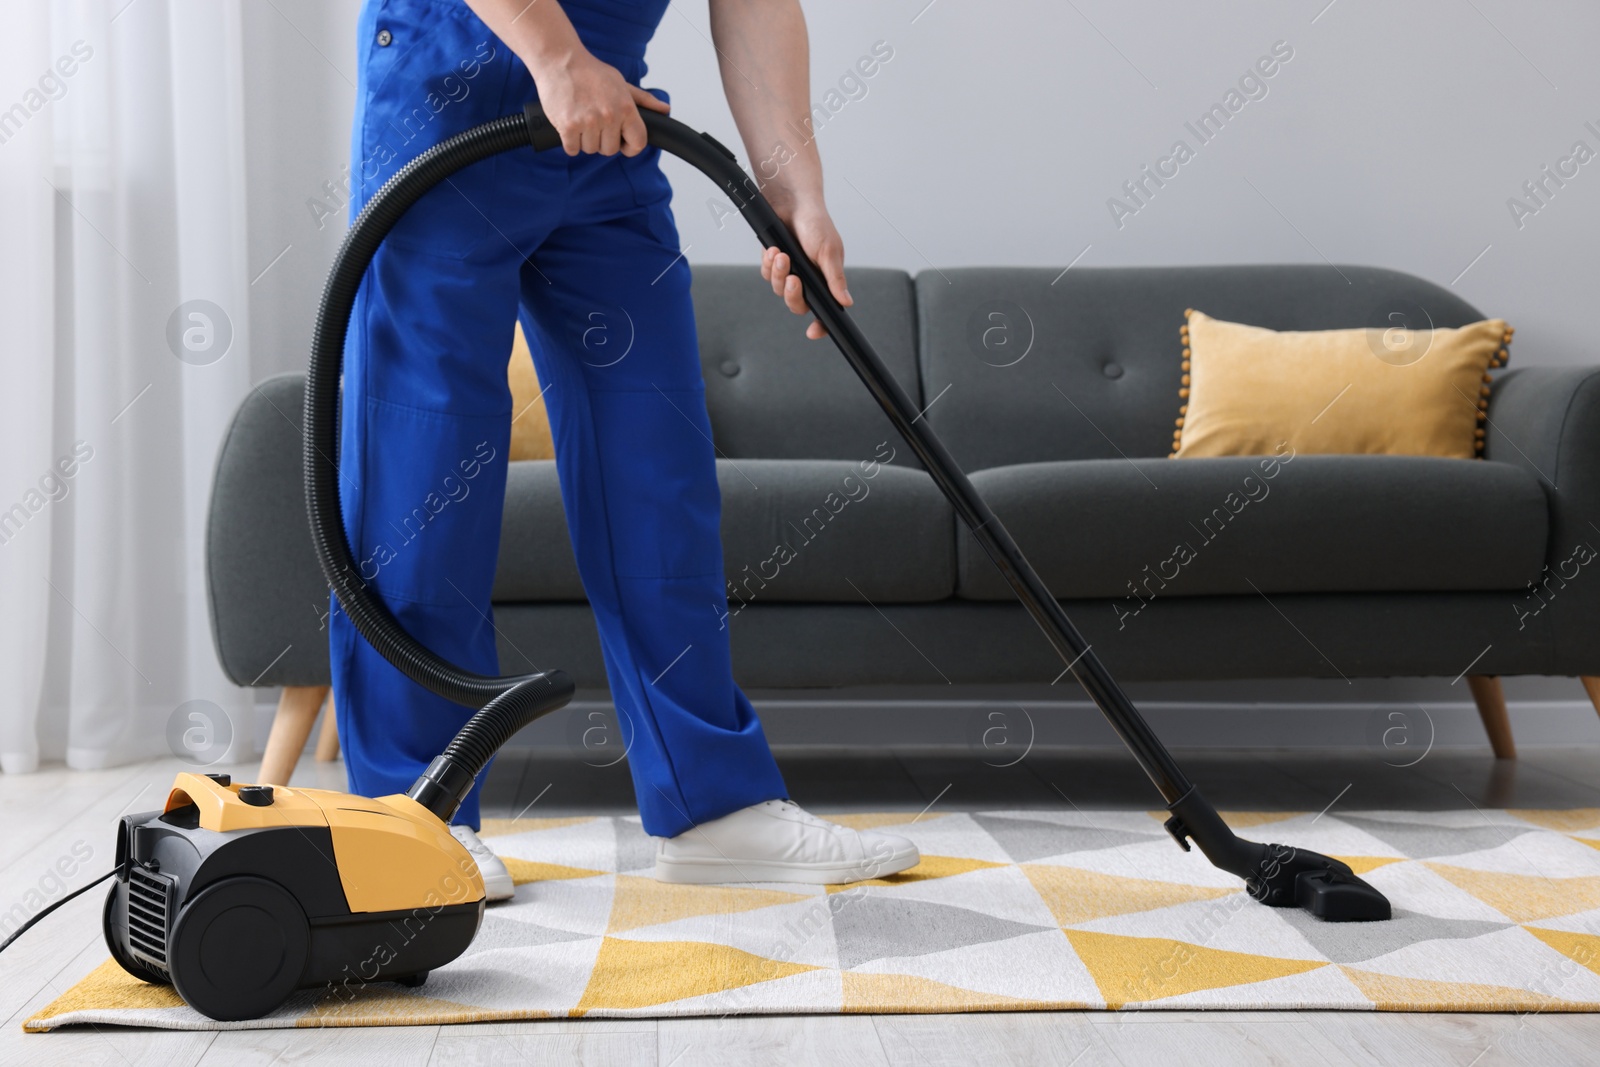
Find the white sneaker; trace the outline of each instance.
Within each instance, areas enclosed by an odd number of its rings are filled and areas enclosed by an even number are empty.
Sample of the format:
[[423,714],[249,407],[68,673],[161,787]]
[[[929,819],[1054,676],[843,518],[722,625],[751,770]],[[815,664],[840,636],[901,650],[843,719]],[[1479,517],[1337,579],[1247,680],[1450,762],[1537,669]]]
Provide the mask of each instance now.
[[486,899],[491,902],[509,899],[514,895],[514,881],[504,862],[484,844],[473,829],[464,825],[451,825],[450,832],[467,850],[476,862],[486,890]]
[[895,835],[847,828],[812,816],[789,800],[768,800],[692,828],[673,838],[658,838],[654,878],[669,883],[784,882],[812,884],[840,884],[881,877],[906,870],[920,862],[919,850],[911,841]]

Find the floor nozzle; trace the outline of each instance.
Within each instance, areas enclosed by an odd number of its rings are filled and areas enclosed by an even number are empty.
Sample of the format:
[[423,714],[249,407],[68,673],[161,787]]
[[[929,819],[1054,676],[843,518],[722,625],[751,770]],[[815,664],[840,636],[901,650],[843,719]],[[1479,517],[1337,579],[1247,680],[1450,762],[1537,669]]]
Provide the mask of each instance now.
[[1343,861],[1317,853],[1280,844],[1264,845],[1260,874],[1246,877],[1247,890],[1254,899],[1273,907],[1299,907],[1328,922],[1384,921],[1391,918],[1391,907],[1385,896],[1358,876]]
[[1238,837],[1194,787],[1168,806],[1173,815],[1165,824],[1168,831],[1186,850],[1190,839],[1215,866],[1243,878],[1251,898],[1272,907],[1299,907],[1328,922],[1384,921],[1392,918],[1391,904],[1383,894],[1355,874],[1348,864],[1335,858],[1285,844],[1262,844]]

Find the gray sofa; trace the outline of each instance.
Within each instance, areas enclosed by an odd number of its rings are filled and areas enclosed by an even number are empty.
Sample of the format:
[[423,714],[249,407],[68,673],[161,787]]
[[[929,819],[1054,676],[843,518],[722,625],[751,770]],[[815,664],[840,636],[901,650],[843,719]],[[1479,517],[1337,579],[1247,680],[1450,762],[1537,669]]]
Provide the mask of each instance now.
[[[850,274],[857,321],[1112,670],[1125,680],[1541,674],[1600,675],[1600,534],[1600,368],[1518,368],[1497,373],[1484,459],[1300,455],[1266,475],[1258,458],[1168,460],[1180,378],[1178,332],[1184,308],[1281,330],[1385,325],[1388,309],[1421,307],[1442,327],[1485,317],[1451,292],[1415,277],[1380,269],[1312,265],[1138,269],[965,268],[908,273],[855,267]],[[710,413],[718,451],[731,635],[737,679],[748,688],[1051,681],[1062,666],[832,345],[808,340],[751,267],[700,266],[694,291]],[[265,380],[241,405],[218,458],[206,556],[217,654],[232,680],[254,686],[326,683],[325,591],[307,537],[299,467],[300,377]],[[583,687],[605,685],[600,651],[566,535],[553,463],[512,464],[495,595],[503,671],[528,668],[518,648],[569,671]],[[1537,355],[1514,347],[1512,365]]]

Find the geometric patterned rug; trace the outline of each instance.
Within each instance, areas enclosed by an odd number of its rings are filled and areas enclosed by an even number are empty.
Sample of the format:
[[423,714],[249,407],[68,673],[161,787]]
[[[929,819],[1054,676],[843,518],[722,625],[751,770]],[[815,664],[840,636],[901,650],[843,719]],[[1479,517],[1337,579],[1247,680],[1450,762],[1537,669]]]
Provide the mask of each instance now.
[[520,883],[514,900],[491,906],[471,949],[416,990],[383,983],[352,991],[305,990],[267,1019],[214,1023],[183,1005],[169,988],[140,984],[108,961],[24,1025],[35,1032],[77,1023],[185,1029],[430,1024],[557,1017],[656,1017],[745,1013],[886,1013],[1085,1009],[1323,1009],[1423,1011],[1600,1011],[1600,809],[1585,810],[1225,814],[1232,826],[1259,840],[1282,840],[1341,858],[1391,899],[1395,918],[1387,923],[1326,924],[1297,909],[1269,909],[1250,900],[1238,880],[1179,850],[1160,826],[1166,812],[1008,812],[831,816],[856,827],[889,827],[917,842],[924,859],[913,871],[853,886],[671,886],[650,879],[653,851],[636,818],[485,820],[484,834]]

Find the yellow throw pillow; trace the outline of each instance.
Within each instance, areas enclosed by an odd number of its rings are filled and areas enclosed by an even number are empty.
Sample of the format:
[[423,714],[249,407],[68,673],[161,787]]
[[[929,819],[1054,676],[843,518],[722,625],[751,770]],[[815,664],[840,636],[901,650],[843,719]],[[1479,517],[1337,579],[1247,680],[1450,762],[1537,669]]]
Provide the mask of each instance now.
[[508,377],[512,395],[513,418],[509,460],[554,459],[553,441],[545,404],[528,345],[519,322],[515,327],[513,347],[508,368]]
[[1215,319],[1191,309],[1181,330],[1183,362],[1172,458],[1273,454],[1285,441],[1298,453],[1395,454],[1471,458],[1481,454],[1491,368],[1504,367],[1513,330],[1500,318],[1459,327],[1427,330],[1375,329],[1283,332]]

